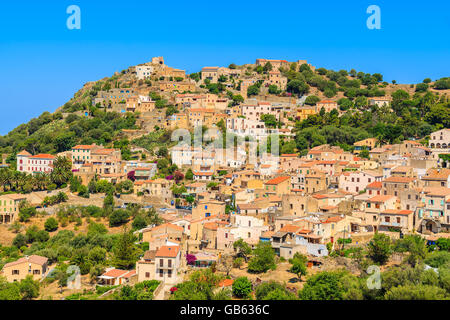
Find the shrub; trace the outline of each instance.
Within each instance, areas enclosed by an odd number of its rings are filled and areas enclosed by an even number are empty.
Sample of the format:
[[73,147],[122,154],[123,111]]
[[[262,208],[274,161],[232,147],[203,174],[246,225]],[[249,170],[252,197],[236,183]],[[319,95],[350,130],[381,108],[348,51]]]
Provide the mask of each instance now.
[[52,232],[58,229],[58,222],[55,218],[51,217],[46,220],[44,227],[46,231],[51,232]]
[[249,298],[252,291],[252,284],[250,280],[246,277],[239,277],[233,282],[232,289],[233,295],[239,298]]

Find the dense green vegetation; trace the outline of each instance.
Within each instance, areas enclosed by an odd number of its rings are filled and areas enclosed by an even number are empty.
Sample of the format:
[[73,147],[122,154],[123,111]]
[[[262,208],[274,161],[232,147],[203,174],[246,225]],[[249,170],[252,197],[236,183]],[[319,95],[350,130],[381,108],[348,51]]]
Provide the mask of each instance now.
[[122,129],[136,129],[136,115],[128,113],[124,116],[115,112],[106,112],[95,107],[90,107],[90,117],[80,116],[71,112],[64,120],[61,113],[56,113],[52,115],[48,112],[45,112],[40,116],[31,120],[26,124],[21,125],[6,135],[0,138],[0,151],[3,153],[10,153],[12,160],[16,153],[25,150],[33,154],[42,153],[48,153],[52,154],[69,150],[74,146],[78,144],[90,144],[94,143],[106,145],[112,145],[113,140],[117,140],[118,136]]

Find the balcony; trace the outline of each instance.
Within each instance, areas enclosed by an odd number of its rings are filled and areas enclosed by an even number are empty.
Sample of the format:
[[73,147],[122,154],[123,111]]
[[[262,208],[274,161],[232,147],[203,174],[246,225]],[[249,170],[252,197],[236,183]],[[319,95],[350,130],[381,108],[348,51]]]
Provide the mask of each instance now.
[[402,227],[402,224],[397,222],[390,222],[382,221],[381,220],[380,225],[384,226],[393,227]]

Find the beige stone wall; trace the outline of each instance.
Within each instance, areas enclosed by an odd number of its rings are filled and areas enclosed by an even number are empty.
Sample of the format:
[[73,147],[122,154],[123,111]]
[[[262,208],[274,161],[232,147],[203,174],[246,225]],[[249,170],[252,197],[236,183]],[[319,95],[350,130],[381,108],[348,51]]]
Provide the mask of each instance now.
[[[46,264],[44,268],[40,265],[28,262],[25,262],[20,264],[14,265],[3,269],[3,276],[5,276],[8,282],[19,281],[26,278],[27,275],[32,275],[34,280],[41,280],[46,271]],[[18,272],[18,274],[13,274],[13,271]]]

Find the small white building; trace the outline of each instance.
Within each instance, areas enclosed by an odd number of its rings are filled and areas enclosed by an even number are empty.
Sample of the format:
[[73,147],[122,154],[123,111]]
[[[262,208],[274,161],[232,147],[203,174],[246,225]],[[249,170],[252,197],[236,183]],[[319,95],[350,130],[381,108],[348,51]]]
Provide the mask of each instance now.
[[154,70],[153,66],[143,65],[136,67],[136,72],[138,80],[143,80],[150,77],[153,74]]
[[29,153],[24,150],[17,154],[17,171],[26,173],[31,174],[41,173],[45,173],[50,174],[53,170],[53,164],[56,157],[52,155],[48,154],[40,154],[33,156]]

